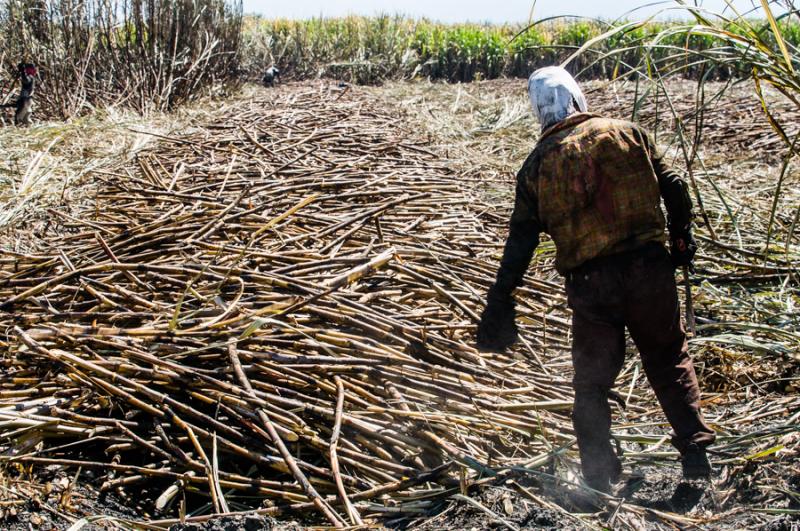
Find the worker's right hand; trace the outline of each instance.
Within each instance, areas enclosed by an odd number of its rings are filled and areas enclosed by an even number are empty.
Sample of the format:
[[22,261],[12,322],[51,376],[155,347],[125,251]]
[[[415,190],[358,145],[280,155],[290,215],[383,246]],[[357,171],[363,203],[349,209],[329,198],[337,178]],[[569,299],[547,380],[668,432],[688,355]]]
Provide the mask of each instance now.
[[515,317],[514,302],[511,296],[496,295],[490,289],[487,305],[481,316],[477,332],[477,345],[480,350],[497,352],[501,352],[516,342],[518,335],[517,327],[515,323]]
[[686,266],[693,269],[693,260],[697,250],[697,244],[691,233],[689,228],[684,231],[676,231],[671,234],[671,256],[673,264],[676,268]]

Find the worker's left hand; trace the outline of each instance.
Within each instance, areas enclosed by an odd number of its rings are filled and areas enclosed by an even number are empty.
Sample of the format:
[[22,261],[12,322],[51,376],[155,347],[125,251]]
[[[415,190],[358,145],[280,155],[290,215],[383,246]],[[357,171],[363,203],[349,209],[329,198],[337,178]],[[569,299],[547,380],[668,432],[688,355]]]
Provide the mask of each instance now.
[[671,256],[674,267],[688,266],[690,269],[693,268],[693,260],[697,250],[697,245],[695,240],[692,235],[690,230],[686,230],[671,234]]
[[477,333],[477,345],[480,350],[499,352],[503,351],[516,342],[518,335],[515,319],[514,300],[509,296],[497,296],[490,291],[486,308],[482,313]]

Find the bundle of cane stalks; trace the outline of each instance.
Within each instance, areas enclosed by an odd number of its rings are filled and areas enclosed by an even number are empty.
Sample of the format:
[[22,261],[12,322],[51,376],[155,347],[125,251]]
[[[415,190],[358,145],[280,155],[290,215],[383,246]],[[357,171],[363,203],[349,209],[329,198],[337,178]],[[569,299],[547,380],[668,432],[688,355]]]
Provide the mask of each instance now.
[[[476,167],[496,171],[490,150],[481,159],[454,140],[449,147],[415,116],[365,90],[315,85],[288,85],[232,100],[181,134],[142,133],[158,138],[131,161],[93,169],[93,198],[59,206],[0,236],[0,352],[0,478],[17,480],[13,490],[0,482],[0,510],[25,506],[24,492],[37,492],[36,482],[56,470],[120,499],[139,516],[124,525],[161,530],[180,520],[200,522],[216,515],[250,511],[342,527],[360,527],[424,517],[450,503],[467,503],[500,526],[522,526],[520,513],[506,519],[479,502],[484,485],[513,490],[527,502],[560,513],[563,522],[642,529],[657,520],[668,528],[718,524],[747,508],[765,515],[794,514],[796,465],[800,449],[798,399],[791,374],[763,376],[761,372],[796,368],[794,318],[766,304],[741,304],[734,294],[791,273],[788,262],[761,263],[755,250],[706,238],[698,261],[703,280],[697,291],[698,333],[691,343],[705,392],[702,407],[719,436],[712,455],[719,474],[709,495],[691,515],[647,499],[599,497],[594,507],[608,510],[589,517],[563,499],[576,488],[577,458],[572,430],[568,316],[563,291],[552,268],[553,243],[543,242],[516,299],[520,341],[505,354],[480,352],[474,348],[475,325],[498,264],[509,212],[497,194],[511,195],[513,182],[476,175]],[[614,433],[627,470],[643,464],[657,479],[679,469],[667,426],[635,356],[630,356],[618,380]],[[768,300],[790,298],[790,282]],[[705,204],[711,213],[720,210],[710,195]]]
[[334,88],[316,87],[281,91],[253,100],[226,119],[162,141],[138,156],[134,167],[96,173],[99,188],[94,202],[69,215],[56,210],[36,252],[4,251],[0,263],[0,311],[3,387],[0,393],[0,435],[7,462],[82,468],[104,477],[103,491],[146,489],[160,491],[151,513],[173,510],[182,494],[189,494],[191,509],[224,514],[260,506],[265,514],[317,511],[333,525],[362,524],[366,515],[422,513],[439,499],[510,466],[547,462],[554,448],[571,445],[569,385],[557,367],[548,367],[547,347],[563,352],[568,332],[558,285],[529,281],[519,312],[526,338],[515,354],[484,354],[473,348],[475,323],[496,267],[501,218],[460,183],[454,171],[390,113]]

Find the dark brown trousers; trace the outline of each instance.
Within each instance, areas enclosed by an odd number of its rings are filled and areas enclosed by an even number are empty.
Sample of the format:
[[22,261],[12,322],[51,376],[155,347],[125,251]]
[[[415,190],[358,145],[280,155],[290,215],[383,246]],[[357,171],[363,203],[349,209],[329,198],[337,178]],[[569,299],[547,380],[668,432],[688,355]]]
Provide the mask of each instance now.
[[626,327],[640,354],[644,371],[674,432],[672,442],[681,452],[691,443],[704,447],[714,442],[715,434],[702,419],[699,405],[700,393],[680,316],[680,307],[673,268],[667,251],[662,244],[651,243],[638,250],[593,260],[568,274],[566,284],[569,304],[573,312],[573,358],[575,399],[573,421],[585,476],[613,476],[620,466],[610,443],[611,412],[608,397],[623,366],[626,351],[625,332]]

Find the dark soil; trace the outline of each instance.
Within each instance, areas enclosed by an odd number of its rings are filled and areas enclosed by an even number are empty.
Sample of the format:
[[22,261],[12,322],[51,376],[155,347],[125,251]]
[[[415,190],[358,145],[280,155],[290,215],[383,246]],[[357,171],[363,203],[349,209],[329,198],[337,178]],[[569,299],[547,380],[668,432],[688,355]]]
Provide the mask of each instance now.
[[25,503],[12,509],[6,508],[0,516],[0,528],[4,531],[51,531],[68,529],[80,515],[103,515],[109,517],[123,519],[135,519],[138,515],[131,502],[120,499],[113,494],[101,493],[93,487],[89,473],[84,473],[75,484],[74,471],[71,475],[61,467],[55,465],[44,467],[38,471],[33,484],[13,473],[3,475],[3,482],[9,489],[5,494],[17,493],[9,498],[25,498]]
[[277,531],[298,531],[304,528],[300,525],[294,524],[279,523],[273,519],[254,515],[230,517],[216,519],[212,521],[201,524],[180,524],[171,526],[169,531],[260,531],[264,530]]
[[[484,507],[521,530],[583,530],[586,526],[573,515],[577,513],[594,513],[600,522],[610,520],[612,510],[598,502],[598,498],[579,489],[554,483],[530,481],[527,486],[535,493],[548,492],[546,499],[557,502],[561,509],[543,507],[504,485],[495,486],[469,496]],[[723,496],[718,479],[709,482],[701,480],[687,481],[680,479],[678,467],[642,467],[616,486],[615,495],[640,507],[701,519],[711,519],[725,508],[721,505]],[[0,521],[2,531],[66,530],[73,522],[63,517],[60,504],[64,493],[64,473],[51,467],[50,493],[32,498],[13,515],[8,515]],[[498,519],[463,501],[453,501],[441,505],[438,514],[414,520],[405,519],[385,522],[388,528],[400,531],[479,530],[508,529]],[[170,531],[298,531],[305,529],[304,525],[254,515],[214,519],[210,522],[178,524],[170,527]],[[71,514],[103,515],[135,519],[137,515],[112,495],[101,495],[90,487],[80,485],[70,492],[68,503]],[[763,531],[800,531],[800,520],[795,516],[779,516],[742,512],[720,521],[699,525],[700,529],[730,531],[748,529]],[[653,514],[638,520],[643,530],[675,528]],[[88,529],[100,529],[91,525]]]
[[[747,485],[735,485],[733,494],[729,495],[732,486],[717,475],[710,480],[683,480],[677,462],[674,466],[643,466],[629,472],[615,488],[612,495],[631,505],[706,522],[692,528],[719,531],[757,530],[762,531],[800,531],[800,519],[797,515],[781,516],[742,511],[730,513],[723,519],[714,519],[733,503],[743,505],[743,498],[754,497],[758,494],[748,491]],[[606,523],[612,530],[621,526],[619,520],[614,520],[615,502],[603,503],[596,495],[584,490],[552,480],[536,480],[529,477],[526,485],[536,494],[547,493],[541,498],[558,503],[556,509],[542,507],[505,486],[493,486],[472,498],[503,519],[522,530],[585,529],[586,525],[576,516],[593,514],[592,523]],[[453,501],[444,506],[438,515],[413,521],[398,522],[391,527],[415,531],[509,529],[503,523],[464,501]],[[661,518],[654,512],[648,512],[636,518],[636,528],[644,530],[677,529],[684,527]],[[525,479],[519,478],[518,483],[525,483]]]
[[800,530],[800,519],[785,516],[776,519],[760,528],[760,531],[796,531]]
[[621,488],[617,491],[616,495],[624,498],[629,502],[639,506],[679,514],[687,514],[705,511],[714,512],[720,510],[719,501],[715,495],[715,488],[712,481],[704,480],[684,480],[673,470],[662,468],[648,467],[629,478]]
[[[558,511],[542,507],[523,497],[513,490],[503,487],[496,487],[473,497],[475,500],[501,518],[523,530],[558,530],[583,529],[577,521]],[[411,523],[407,528],[417,531],[437,531],[445,529],[473,530],[496,529],[508,529],[504,524],[474,506],[459,501],[450,505],[438,515],[418,524]]]

